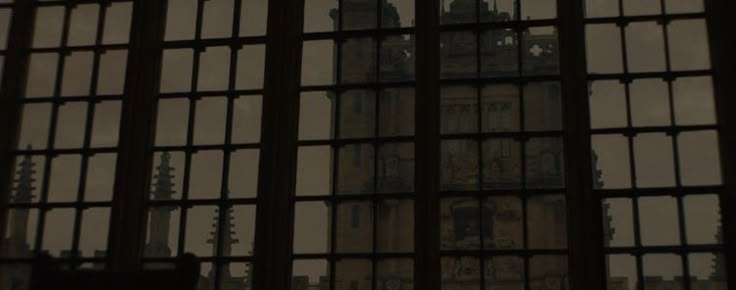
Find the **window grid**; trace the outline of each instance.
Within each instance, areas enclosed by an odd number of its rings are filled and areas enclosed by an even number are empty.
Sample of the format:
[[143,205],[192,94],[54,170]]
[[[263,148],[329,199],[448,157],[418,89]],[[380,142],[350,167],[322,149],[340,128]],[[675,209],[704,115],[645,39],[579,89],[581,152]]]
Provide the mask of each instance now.
[[[255,225],[256,195],[258,160],[260,145],[260,114],[263,91],[262,86],[263,64],[244,67],[256,74],[247,80],[256,79],[248,88],[242,88],[237,74],[245,74],[238,60],[262,60],[263,56],[242,53],[244,47],[265,47],[265,30],[244,36],[242,24],[250,20],[246,14],[252,7],[257,12],[251,4],[260,5],[269,2],[248,0],[214,1],[197,0],[186,3],[169,3],[166,39],[163,44],[163,67],[158,98],[159,115],[153,161],[152,195],[149,201],[149,234],[144,262],[147,267],[156,267],[162,263],[171,263],[177,255],[187,252],[195,252],[202,263],[200,288],[219,289],[235,283],[243,287],[252,287],[252,236]],[[190,5],[195,2],[196,19],[192,35],[180,35],[168,29],[177,29],[178,13],[171,5]],[[225,14],[232,13],[232,22],[227,23],[228,28],[215,29],[216,38],[207,35],[204,26],[225,20],[208,18],[204,13],[226,9]],[[175,240],[162,244],[171,251],[158,252],[154,231],[162,227],[171,227],[167,235]],[[192,51],[191,59],[181,66],[181,58],[167,63],[167,54],[173,51]],[[223,63],[221,59],[207,67],[205,54],[225,49],[228,60]],[[197,169],[200,162],[213,163],[205,168],[215,167],[221,175],[214,178],[218,181],[201,176],[208,173]],[[221,71],[226,66],[226,83],[208,87],[207,79]],[[170,135],[177,130],[176,121],[185,121],[185,140],[178,140]],[[248,179],[250,183],[232,193],[229,187],[240,179]],[[213,120],[223,113],[217,103],[225,99],[223,125]],[[181,163],[181,187],[177,187],[173,173]],[[222,125],[223,136],[218,136],[207,122]],[[157,196],[159,184],[168,185],[169,195]],[[172,82],[169,75],[174,75],[174,82],[189,84],[189,87],[166,87]],[[255,170],[255,177],[244,177],[237,169]],[[171,66],[192,73],[182,78],[174,71],[170,70]],[[192,191],[193,186],[205,187],[205,196]],[[255,106],[253,113],[235,107],[239,105]],[[204,240],[212,246],[212,252],[203,253]],[[181,120],[170,114],[182,110],[186,115]],[[216,213],[213,217],[199,216],[200,212],[210,213],[211,208]],[[245,137],[237,132],[252,129]],[[216,113],[206,106],[215,103]],[[245,275],[232,273],[236,269],[244,271]],[[203,219],[207,225],[206,229],[199,228]],[[187,103],[182,107],[173,104],[179,101]],[[214,217],[214,230],[208,223]],[[181,188],[181,197],[173,196]],[[207,140],[197,140],[198,136],[205,136]],[[219,15],[229,21],[229,15]],[[163,174],[170,178],[162,181]],[[213,159],[206,156],[219,155]],[[161,167],[168,168],[164,174]],[[214,7],[223,4],[229,7]]]
[[[685,115],[676,105],[678,101],[675,96],[684,94],[676,90],[677,81],[699,79],[710,82],[710,65],[680,68],[674,68],[673,61],[685,61],[684,56],[673,56],[672,38],[679,32],[670,27],[677,21],[706,20],[701,1],[692,2],[696,7],[684,12],[670,12],[667,1],[657,1],[657,11],[643,15],[630,16],[625,8],[627,4],[624,0],[618,0],[616,16],[602,17],[588,15],[585,21],[588,28],[598,25],[615,25],[620,42],[621,72],[598,72],[599,67],[588,67],[592,99],[598,82],[619,82],[623,87],[623,96],[625,100],[625,123],[620,126],[598,126],[594,122],[590,131],[594,149],[594,192],[600,196],[604,215],[605,254],[608,269],[620,273],[633,264],[636,275],[618,278],[609,272],[607,286],[611,289],[619,289],[620,285],[628,281],[624,287],[648,288],[648,278],[656,276],[650,265],[661,265],[666,257],[678,260],[679,266],[670,282],[665,278],[661,283],[672,283],[672,287],[681,287],[688,290],[709,287],[713,289],[726,289],[725,274],[721,272],[724,261],[720,236],[720,217],[713,226],[718,228],[718,237],[707,243],[690,241],[689,233],[694,230],[686,226],[695,213],[686,211],[687,201],[691,198],[711,198],[717,201],[708,209],[720,211],[717,195],[725,193],[718,174],[717,178],[701,184],[688,184],[682,180],[685,172],[682,161],[683,154],[691,154],[682,149],[683,135],[705,133],[712,133],[715,138],[717,127],[713,111],[703,110],[706,115],[713,114],[712,120],[693,124],[685,123],[678,119],[678,114]],[[640,23],[653,23],[660,27],[662,51],[664,58],[663,68],[644,71],[632,71],[630,66],[632,49],[638,45],[629,38],[634,32],[631,27]],[[636,96],[636,82],[643,82],[660,80],[666,83],[666,125],[641,125],[642,121],[636,119]],[[648,185],[646,180],[652,178],[648,168],[639,166],[637,162],[647,154],[636,144],[644,136],[661,135],[665,140],[664,147],[670,142],[671,150],[664,148],[672,163],[672,179],[660,184]],[[625,139],[625,157],[628,161],[629,181],[615,181],[622,184],[607,185],[604,180],[607,172],[598,168],[597,148],[607,148],[604,138],[612,140],[621,138]],[[652,209],[646,204],[656,199],[663,209],[668,199],[675,199],[676,226],[672,229],[664,229],[677,235],[675,240],[651,242],[652,237],[644,237],[652,228],[645,228],[648,219],[655,219],[651,214],[643,215],[641,209]],[[714,262],[713,271],[708,281],[699,281],[692,269],[692,258],[699,255],[710,255]],[[630,213],[633,227],[621,229],[624,234],[619,234],[611,223],[618,218],[626,218]],[[633,230],[633,241],[624,243],[617,239]],[[699,96],[700,103],[712,101],[712,93],[706,92]],[[706,148],[701,145],[699,150],[718,152],[717,141],[714,137],[712,147]],[[599,113],[591,104],[591,116]],[[720,168],[717,161],[707,165]],[[654,98],[656,93],[651,93],[644,98]],[[592,50],[589,39],[588,54]],[[698,43],[687,43],[694,48]],[[613,99],[616,94],[604,96]],[[635,285],[626,279],[636,280]],[[631,261],[624,266],[623,260]],[[617,210],[626,212],[616,214]],[[704,24],[702,33],[706,33]]]
[[[28,195],[23,197],[16,196],[8,206],[9,210],[20,213],[17,217],[27,216],[21,212],[33,211],[37,217],[37,224],[29,224],[26,220],[26,227],[35,230],[34,241],[18,241],[22,243],[30,243],[28,253],[3,253],[2,262],[29,262],[33,253],[48,251],[43,242],[51,239],[45,236],[45,225],[50,222],[46,217],[49,211],[73,211],[72,223],[67,230],[72,231],[68,247],[62,246],[61,250],[62,258],[72,267],[103,267],[106,260],[104,252],[97,251],[93,257],[82,253],[80,237],[83,233],[83,221],[90,221],[91,217],[82,217],[99,210],[108,212],[97,218],[109,220],[112,184],[109,184],[109,196],[100,198],[86,195],[93,194],[108,194],[90,188],[90,180],[102,177],[97,173],[89,170],[95,157],[115,157],[117,152],[116,143],[117,136],[111,136],[112,140],[99,142],[96,127],[102,125],[103,129],[115,131],[119,120],[115,120],[114,108],[122,99],[121,95],[100,95],[98,89],[98,72],[100,68],[100,59],[108,50],[115,49],[123,52],[128,48],[126,43],[111,45],[103,43],[103,37],[107,37],[106,22],[106,11],[113,5],[127,5],[130,1],[110,1],[114,2],[84,1],[74,4],[60,2],[34,3],[34,11],[47,7],[63,9],[59,34],[60,43],[42,48],[34,47],[29,50],[29,55],[36,55],[40,53],[52,53],[58,55],[54,74],[51,80],[53,89],[39,98],[35,96],[20,96],[19,100],[26,108],[37,104],[50,107],[50,116],[41,117],[41,122],[48,120],[50,130],[21,131],[21,142],[29,134],[47,135],[39,142],[29,142],[28,146],[20,144],[14,153],[16,160],[19,181],[16,185],[28,190]],[[65,58],[77,51],[88,51],[94,54],[90,65],[91,75],[79,96],[68,97],[63,95],[63,83]],[[69,201],[59,201],[49,200],[49,186],[58,169],[62,169],[52,167],[52,163],[68,157],[79,159],[77,180],[73,190],[75,197]],[[83,114],[84,118],[80,142],[75,145],[55,145],[62,139],[58,135],[60,110],[64,105],[84,105]],[[69,42],[69,38],[76,36],[77,32],[70,24],[73,10],[78,8],[81,4],[95,5],[99,12],[93,20],[95,29],[92,42],[84,47]],[[103,117],[95,118],[96,109],[102,104],[113,105],[112,120]],[[106,170],[108,175],[115,175],[108,170],[114,170],[114,161],[106,168],[96,168]],[[36,165],[40,165],[41,179],[36,181]],[[33,149],[29,143],[38,143],[40,148]],[[27,126],[34,120],[24,119],[23,123]],[[100,250],[107,250],[107,241]],[[31,74],[38,68],[30,68]],[[40,190],[34,193],[37,185]],[[27,88],[36,84],[27,84]],[[123,18],[126,10],[122,10]],[[125,29],[123,22],[121,27]]]
[[[444,208],[446,203],[467,201],[477,216],[473,218],[478,224],[472,227],[479,231],[479,246],[441,246],[443,281],[442,289],[457,289],[457,284],[464,279],[478,289],[490,289],[501,285],[497,283],[517,283],[506,286],[532,290],[537,282],[533,281],[535,274],[550,274],[531,267],[546,264],[541,259],[550,258],[557,260],[567,255],[566,242],[559,248],[532,245],[530,239],[530,199],[552,197],[565,193],[564,176],[557,185],[535,186],[530,183],[528,167],[528,145],[531,140],[561,140],[563,133],[561,127],[536,129],[526,123],[528,117],[525,102],[529,94],[528,86],[536,84],[553,84],[559,97],[559,66],[555,64],[555,70],[538,72],[526,67],[531,44],[527,44],[529,31],[536,28],[558,28],[558,21],[555,16],[546,15],[536,19],[522,19],[524,1],[514,1],[509,8],[516,12],[506,11],[506,20],[497,3],[508,4],[512,1],[474,1],[474,20],[469,23],[455,23],[449,15],[441,21],[440,32],[441,50],[452,49],[445,40],[464,32],[473,34],[474,71],[456,75],[448,74],[450,58],[446,59],[453,51],[444,52],[440,61],[445,70],[440,69],[441,98],[443,102],[454,93],[444,91],[463,85],[473,92],[477,110],[471,109],[474,125],[469,125],[459,131],[446,127],[452,116],[443,110],[440,117],[443,121],[440,136],[443,148],[453,142],[462,141],[475,143],[473,149],[477,166],[472,183],[457,188],[449,187],[445,176],[440,191],[440,207]],[[495,141],[511,142],[511,152],[518,150],[517,161],[520,167],[510,185],[488,185],[497,173],[483,172],[487,169],[485,154],[491,154],[486,146]],[[493,228],[497,222],[489,219],[491,214],[490,206],[497,206],[511,199],[522,221],[512,227],[521,232],[521,244],[511,248],[496,248],[494,239],[485,235],[495,235]],[[498,97],[499,90],[503,94],[504,87],[512,87],[507,91],[514,91],[511,116],[518,114],[513,122],[519,124],[487,129],[485,106],[486,98]],[[490,55],[483,39],[496,33],[510,34],[514,57],[513,67],[510,71],[498,68],[487,70],[485,62],[495,62],[492,58],[498,48],[497,41]],[[497,276],[491,272],[510,264],[521,265],[520,269],[502,268],[513,273],[511,277]],[[464,275],[446,267],[450,266],[457,267],[458,262],[463,270],[477,267],[479,271]],[[442,7],[441,16],[452,13],[452,7]],[[556,287],[565,287],[567,277],[562,277]],[[455,213],[450,209],[450,218],[457,224]],[[447,174],[445,165],[441,165],[443,174]],[[442,155],[451,153],[442,148]],[[498,64],[503,60],[497,59],[494,64]],[[551,56],[558,64],[557,56]],[[552,48],[557,49],[557,40]],[[441,156],[444,164],[446,156]]]
[[[387,165],[384,153],[394,147],[398,152],[397,162],[413,161],[413,118],[407,118],[411,132],[401,129],[384,129],[385,125],[396,124],[395,116],[383,115],[391,113],[387,105],[409,102],[408,106],[413,112],[414,66],[410,61],[408,74],[392,77],[390,68],[384,67],[385,62],[399,62],[384,45],[394,41],[409,44],[407,54],[413,54],[414,27],[384,22],[392,10],[400,20],[414,15],[403,15],[398,7],[403,1],[369,1],[372,7],[363,7],[366,11],[356,11],[358,4],[337,0],[331,14],[336,25],[326,31],[311,31],[310,22],[327,19],[314,19],[305,11],[305,28],[302,38],[304,45],[302,68],[300,134],[298,143],[300,163],[311,149],[328,148],[330,158],[328,193],[305,191],[298,180],[295,202],[298,220],[300,208],[319,202],[327,203],[328,219],[328,239],[326,251],[305,251],[297,235],[301,226],[296,219],[294,244],[292,289],[303,287],[324,287],[328,289],[341,289],[349,286],[358,289],[384,289],[388,283],[400,283],[404,288],[413,285],[413,241],[408,249],[382,249],[380,236],[388,231],[394,234],[405,230],[402,225],[394,229],[384,229],[379,216],[392,203],[408,205],[413,219],[413,176],[396,176],[409,184],[410,188],[386,188],[387,174],[379,169]],[[330,80],[320,81],[309,80],[308,61],[309,44],[320,42],[332,42],[334,62]],[[331,104],[331,123],[322,125],[330,130],[326,135],[312,136],[314,128],[303,128],[314,115],[309,113],[311,95],[324,94]],[[371,228],[366,233],[346,233],[345,227],[355,221],[348,210],[367,206]],[[303,274],[303,263],[326,263],[327,269],[317,281]],[[362,13],[375,16],[375,22],[367,25],[359,23],[345,24],[345,13]],[[360,179],[364,173],[370,175],[370,188],[354,192],[350,185],[341,184],[345,180]],[[364,64],[370,65],[369,69],[354,69],[371,75],[357,78],[344,68],[353,68]],[[355,250],[343,243],[354,243],[366,238],[370,237],[370,249],[358,246]],[[363,170],[350,176],[341,176],[350,166],[358,168],[372,168],[370,172]],[[349,111],[368,111],[370,121],[355,119],[360,115]],[[368,281],[346,280],[356,278],[356,274],[369,275]],[[369,129],[360,129],[360,122],[370,123]],[[298,168],[297,179],[304,178],[305,172]],[[400,147],[410,148],[411,153],[401,153]],[[315,1],[305,1],[308,11]],[[360,54],[360,58],[349,59],[352,53]],[[362,269],[369,273],[355,273],[356,269]],[[344,158],[353,159],[351,163],[340,161]],[[372,159],[369,165],[359,160]],[[396,278],[390,274],[409,276]],[[384,270],[397,267],[402,269]],[[408,229],[413,231],[413,223]]]

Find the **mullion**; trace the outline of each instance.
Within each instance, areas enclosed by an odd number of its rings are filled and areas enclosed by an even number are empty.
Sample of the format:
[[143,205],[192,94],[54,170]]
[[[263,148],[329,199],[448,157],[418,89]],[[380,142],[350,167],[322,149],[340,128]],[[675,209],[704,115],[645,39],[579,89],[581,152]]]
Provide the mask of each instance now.
[[674,79],[680,77],[712,76],[713,72],[711,69],[698,69],[694,70],[670,71],[639,72],[611,73],[592,73],[588,74],[588,80],[619,80],[623,82],[630,81],[634,79],[651,78]]
[[[130,45],[126,43],[108,44],[104,44],[100,43],[99,44],[85,45],[71,45],[63,47],[47,47],[29,48],[28,52],[35,53],[41,53],[58,52],[65,53],[87,51],[112,50],[126,49]],[[101,9],[100,13],[107,9]]]
[[592,18],[585,18],[584,21],[585,24],[613,23],[621,23],[644,22],[659,20],[664,19],[668,21],[671,20],[698,19],[706,18],[706,14],[702,12],[689,13],[663,14],[637,15],[631,16],[604,17]]

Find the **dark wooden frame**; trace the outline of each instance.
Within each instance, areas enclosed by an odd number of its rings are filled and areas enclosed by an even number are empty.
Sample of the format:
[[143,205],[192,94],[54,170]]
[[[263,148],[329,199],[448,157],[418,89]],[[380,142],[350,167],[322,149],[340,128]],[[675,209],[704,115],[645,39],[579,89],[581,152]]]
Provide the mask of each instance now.
[[[297,143],[303,0],[280,0],[269,3],[261,151],[257,207],[257,216],[253,282],[255,288],[286,290],[290,288],[292,235]],[[165,20],[166,0],[135,0],[126,78],[109,246],[110,251],[109,266],[114,269],[127,270],[140,268],[144,242],[147,196],[150,180],[156,104]],[[590,152],[587,79],[585,59],[583,0],[558,1],[561,56],[561,81],[563,93],[564,136],[566,160],[571,284],[571,289],[603,289],[606,282],[603,261],[602,214],[598,197],[592,195],[591,156],[580,152]],[[439,0],[415,0],[416,16],[416,68],[415,191],[415,289],[440,289],[439,216],[439,47]],[[736,118],[736,58],[736,38],[728,29],[735,23],[730,14],[736,7],[732,0],[706,0],[706,14],[709,31],[724,187],[720,194],[729,285],[736,285],[736,256]],[[33,21],[33,0],[15,0],[14,4],[2,4],[14,8],[0,93],[0,204],[0,232],[4,232],[20,116],[18,96],[22,95]]]

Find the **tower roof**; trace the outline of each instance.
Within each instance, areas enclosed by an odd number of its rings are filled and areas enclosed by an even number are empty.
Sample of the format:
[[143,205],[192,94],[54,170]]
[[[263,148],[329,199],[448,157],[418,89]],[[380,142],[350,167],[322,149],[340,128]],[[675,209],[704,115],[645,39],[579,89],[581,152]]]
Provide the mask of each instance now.
[[[33,191],[36,188],[32,185],[35,181],[34,177],[33,177],[36,172],[34,168],[36,164],[33,161],[31,156],[25,155],[19,165],[19,168],[17,172],[17,177],[15,180],[14,196],[13,194],[12,200],[17,203],[28,203],[32,201],[34,197]],[[27,147],[28,151],[32,149],[29,144]]]
[[159,165],[156,167],[157,173],[154,177],[156,180],[152,194],[153,195],[152,200],[170,200],[175,192],[174,187],[175,183],[173,181],[174,176],[172,172],[176,169],[170,165],[170,154],[167,152],[162,152]]

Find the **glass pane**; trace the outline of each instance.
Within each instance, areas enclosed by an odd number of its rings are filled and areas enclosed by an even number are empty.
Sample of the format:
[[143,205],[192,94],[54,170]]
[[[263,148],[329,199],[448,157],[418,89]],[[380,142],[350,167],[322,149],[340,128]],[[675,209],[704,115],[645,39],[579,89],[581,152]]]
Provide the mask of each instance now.
[[196,25],[197,6],[198,0],[181,0],[176,2],[176,5],[168,5],[167,14],[166,19],[167,19],[165,35],[165,40],[169,41],[178,40],[193,39]]
[[[342,19],[342,29],[347,30],[374,29],[377,25],[376,21],[377,19],[377,1],[341,1]],[[385,7],[384,10],[389,14],[382,16],[386,18],[393,16],[396,17],[399,15],[391,15]]]
[[304,32],[313,32],[332,31],[336,30],[337,24],[337,20],[335,17],[338,6],[338,0],[311,0],[305,1],[304,24]]
[[543,196],[533,196],[527,200],[527,220],[529,248],[554,249],[562,249],[567,247],[567,214],[565,197],[561,195],[545,195]]
[[[484,248],[501,250],[512,249],[520,249],[524,247],[524,215],[522,199],[514,196],[487,197],[482,206],[483,216],[482,214]],[[558,226],[552,229],[559,229],[559,224]],[[535,232],[539,229],[534,229]]]
[[79,5],[72,9],[69,27],[69,33],[67,41],[68,45],[73,46],[92,45],[95,43],[96,35],[96,31],[98,26],[98,22],[100,6],[95,4],[87,4],[83,5]]
[[265,35],[267,30],[268,0],[247,0],[241,2],[240,23],[240,36],[256,36]]
[[99,95],[122,94],[124,88],[127,59],[127,51],[123,50],[108,50],[100,55],[100,60],[97,78],[97,94]]
[[373,276],[372,272],[373,268],[371,260],[345,259],[336,260],[335,273],[335,289],[340,290],[369,290],[374,289],[372,286],[372,279],[369,278]]
[[677,199],[673,197],[659,196],[661,197],[645,197],[639,198],[639,225],[642,245],[649,246],[672,245],[680,245],[679,223],[677,207]]
[[245,205],[243,206],[235,206],[229,210],[225,217],[225,225],[223,225],[224,239],[221,246],[222,248],[220,254],[223,256],[249,256],[253,254],[253,249],[255,229],[256,206],[252,205]]
[[625,254],[606,255],[607,267],[607,281],[608,289],[612,290],[637,289],[638,282],[637,267],[637,263],[634,256]]
[[59,56],[55,53],[32,53],[29,60],[28,73],[25,88],[25,96],[30,98],[37,97],[50,97],[54,95],[54,90],[56,83],[57,72],[56,68],[58,64]]
[[[237,89],[260,89],[263,87],[265,68],[265,56],[266,54],[265,45],[246,45],[238,51],[237,73],[236,86]],[[221,64],[224,66],[228,66],[230,64]]]
[[300,97],[299,128],[299,140],[309,140],[314,139],[319,140],[330,139],[332,136],[333,116],[334,107],[335,102],[333,102],[334,94],[330,92],[303,92]]
[[230,37],[232,34],[233,13],[234,9],[233,10],[234,0],[210,0],[203,2],[202,23],[201,34],[202,38],[221,38]]
[[634,222],[632,200],[627,198],[615,198],[613,199],[604,199],[602,205],[603,215],[604,245],[607,247],[623,247],[634,246],[635,237],[634,236]]
[[555,82],[547,83],[532,83],[524,86],[524,107],[525,121],[524,126],[526,131],[549,131],[562,129],[562,120],[561,93],[560,84]]
[[[173,257],[177,251],[178,244],[179,222],[180,213],[178,207],[153,207],[149,209],[148,222],[148,233],[145,248],[145,257]],[[159,195],[154,194],[154,197]],[[155,198],[151,200],[157,200]]]
[[520,257],[508,256],[497,256],[485,260],[486,268],[485,275],[485,289],[523,290],[525,286],[524,260]]
[[299,147],[298,152],[296,183],[296,195],[300,196],[305,195],[329,195],[332,191],[332,149],[328,146],[310,146],[308,147]]
[[106,44],[125,43],[129,42],[132,19],[133,3],[131,2],[115,2],[110,4],[106,9],[105,26],[102,43]]
[[[666,283],[675,289],[682,289],[682,272],[682,259],[679,255],[671,254],[647,254],[642,257],[642,264],[644,279],[651,277],[657,277],[656,281],[662,284]],[[645,284],[645,290],[657,289],[654,281],[650,282],[648,280]]]
[[592,159],[594,189],[629,188],[632,186],[631,181],[629,150],[629,146],[628,138],[621,135],[593,135],[592,140],[593,151]]
[[568,265],[566,256],[532,256],[529,261],[529,281],[531,289],[541,289],[560,290],[569,289],[568,282]]
[[663,126],[670,125],[670,106],[668,94],[668,83],[660,79],[639,79],[632,82],[629,87],[630,91],[631,112],[632,124],[635,126]]
[[481,34],[481,77],[499,77],[514,76],[519,74],[519,59],[518,36],[513,29],[501,29],[497,30],[489,30]]
[[18,149],[43,149],[47,147],[50,124],[52,105],[45,103],[34,103],[22,105],[22,116],[20,124],[20,130],[18,142]]
[[86,131],[85,127],[87,115],[87,103],[81,102],[64,103],[58,107],[58,113],[56,123],[56,131],[54,147],[57,148],[81,148],[83,144]]
[[7,47],[7,40],[10,27],[11,15],[11,9],[0,9],[0,50],[5,50]]
[[38,217],[39,213],[37,209],[9,209],[7,212],[7,219],[6,232],[3,236],[5,239],[6,247],[2,253],[2,257],[17,258],[23,257],[28,258],[32,257],[32,252],[35,242],[37,229]]
[[484,189],[512,189],[521,188],[521,183],[522,177],[521,172],[522,168],[521,153],[521,143],[512,139],[491,139],[483,141],[482,146],[483,165],[482,169],[483,175],[482,177]]
[[[96,154],[88,158],[87,175],[85,189],[85,201],[112,201],[113,193],[113,188],[115,177],[115,171],[117,158],[117,154]],[[104,249],[107,247],[103,247],[100,249]]]
[[339,115],[338,136],[341,138],[359,138],[374,137],[376,132],[376,92],[369,90],[350,90],[342,93],[337,96],[339,105]]
[[66,208],[56,208],[46,212],[44,229],[43,233],[42,250],[48,251],[49,254],[58,257],[68,257],[71,253],[71,249],[74,230],[74,226],[75,210]]
[[229,184],[228,189],[230,198],[256,198],[257,192],[259,171],[259,156],[260,150],[238,150],[231,153],[230,158]]
[[670,59],[673,70],[693,70],[706,69],[710,68],[710,57],[706,25],[705,20],[699,19],[695,20],[672,21],[668,27],[669,39]]
[[527,188],[559,188],[564,187],[564,155],[563,146],[561,138],[532,138],[526,144],[526,184]]
[[259,96],[241,96],[233,101],[234,110],[232,124],[232,143],[255,143],[260,142],[262,109],[262,96],[258,95]]
[[[325,260],[294,260],[292,267],[292,280],[291,284],[292,290],[296,290],[309,289],[315,285],[329,285],[330,277],[329,268],[329,263]],[[323,288],[317,287],[319,289]]]
[[386,259],[377,261],[375,279],[384,285],[380,286],[384,289],[412,289],[414,284],[414,271],[413,266],[415,262],[411,259]]
[[519,87],[515,85],[490,85],[483,88],[481,94],[481,124],[483,132],[499,132],[520,131],[521,125],[521,101]]
[[12,194],[9,199],[9,203],[25,203],[38,202],[41,197],[43,182],[45,175],[45,162],[46,158],[43,156],[35,156],[27,155],[25,156],[17,156],[14,163],[14,177],[13,181]]
[[[463,289],[468,290],[481,290],[481,282],[480,259],[473,257],[461,256],[459,257],[445,257],[441,258],[442,283],[440,288],[443,290]],[[459,285],[465,286],[460,289]]]
[[341,83],[364,83],[376,81],[377,60],[376,47],[376,41],[371,38],[350,38],[341,43],[342,54],[340,59],[341,67]]
[[712,124],[716,123],[714,98],[713,94],[712,79],[709,77],[692,77],[690,78],[679,78],[672,82],[675,113],[675,122],[679,125],[691,125]]
[[121,115],[122,105],[121,101],[98,102],[94,108],[94,119],[91,140],[90,142],[92,147],[114,147],[118,145],[118,139]]
[[375,249],[379,252],[400,253],[411,253],[414,248],[414,200],[383,200],[376,205],[377,211],[375,221],[377,230],[376,237],[377,244]]
[[704,4],[702,0],[670,0],[666,2],[665,8],[666,6],[667,13],[671,14],[682,13],[689,13],[704,12]]
[[183,191],[183,179],[185,167],[184,166],[185,161],[183,152],[176,152],[172,153],[166,152],[158,152],[154,154],[154,157],[152,187],[152,195],[151,200],[163,200],[178,199]]
[[229,47],[209,47],[200,53],[197,90],[202,91],[225,90],[228,86],[230,62],[230,51]]
[[200,151],[191,155],[191,161],[189,187],[189,199],[211,199],[219,197],[221,192],[222,170],[223,155],[222,151]]
[[60,155],[51,159],[51,166],[50,179],[48,187],[48,202],[71,202],[77,200],[79,189],[81,159],[82,159],[80,155]]
[[161,92],[185,92],[190,90],[191,88],[193,53],[192,49],[174,49],[170,50],[164,50],[161,78],[160,89]]
[[[662,32],[662,27],[657,22],[635,22],[630,24],[625,28],[626,42],[626,50],[628,62],[628,68],[630,72],[641,72],[664,71],[665,67],[664,46],[664,42]],[[659,0],[626,0],[633,3],[642,3],[659,2]]]
[[35,18],[35,22],[33,34],[32,47],[35,48],[58,47],[61,43],[63,23],[64,19],[64,6],[49,6],[47,7],[40,7],[36,9]]
[[381,27],[385,28],[404,27],[411,27],[415,25],[415,12],[414,1],[406,0],[387,0],[384,4],[382,1],[382,15],[383,13]]
[[206,257],[215,256],[215,250],[216,244],[213,242],[217,239],[213,237],[213,233],[216,233],[218,224],[217,220],[218,214],[217,207],[211,206],[199,206],[188,209],[186,218],[186,235],[184,243],[184,250],[200,257]]
[[646,134],[641,134],[634,138],[634,156],[636,175],[636,185],[639,187],[656,187],[671,186],[675,185],[674,166],[672,143],[672,138],[662,133],[648,133]]
[[414,79],[415,61],[415,47],[413,36],[409,35],[398,35],[394,36],[388,36],[380,41],[380,81],[409,81]]
[[187,122],[189,114],[189,109],[190,103],[188,99],[159,99],[156,132],[156,139],[155,144],[160,146],[177,145],[181,145],[187,143]]
[[440,233],[441,249],[445,250],[464,249],[479,249],[481,245],[481,236],[480,229],[481,217],[480,204],[478,200],[469,198],[454,198],[452,199],[442,199],[440,203]]
[[521,18],[525,20],[548,19],[556,18],[557,4],[557,0],[521,0]]
[[585,0],[585,9],[586,7],[585,15],[587,18],[602,17],[613,17],[619,15],[619,0]]
[[[440,32],[440,66],[441,78],[447,79],[450,78],[468,78],[477,76],[477,42],[475,33],[462,31],[460,32]],[[468,20],[473,18],[464,18]]]
[[326,253],[329,249],[329,242],[328,242],[330,223],[329,213],[330,207],[326,202],[299,202],[295,204],[294,229],[294,253]]
[[210,144],[220,144],[224,143],[225,139],[227,115],[227,98],[211,97],[213,98],[205,98],[201,99],[196,102],[196,110],[194,126],[194,132],[193,143],[197,145]]
[[440,129],[442,134],[471,133],[477,132],[478,118],[478,90],[467,85],[462,87],[443,87],[441,90],[441,125]]
[[349,144],[338,148],[337,180],[335,190],[337,194],[365,194],[374,192],[375,188],[374,169],[374,162],[375,154],[373,144]]
[[718,185],[722,183],[721,176],[720,158],[718,142],[718,137],[716,131],[694,131],[690,132],[683,132],[677,137],[680,166],[680,171],[681,183],[684,185]]
[[336,48],[336,46],[332,40],[323,40],[319,41],[305,41],[303,44],[302,61],[301,76],[301,86],[331,84],[335,82],[335,72],[334,55]]
[[414,144],[410,143],[389,143],[378,146],[377,181],[377,192],[384,193],[406,193],[414,191]]
[[352,201],[339,203],[336,210],[336,216],[335,251],[339,253],[362,253],[371,252],[373,248],[374,222],[379,223],[374,216],[374,206],[372,202],[360,201]]
[[725,262],[725,258],[722,253],[699,253],[695,254],[690,254],[688,257],[689,262],[688,269],[690,273],[690,284],[691,289],[722,290],[728,289],[726,279]]
[[623,0],[623,5],[624,15],[629,16],[640,15],[661,14],[661,5],[659,0]]
[[[522,52],[523,74],[528,75],[554,75],[559,74],[559,61],[558,38],[558,32],[556,27],[533,27],[529,28],[527,33],[522,36]],[[552,1],[548,0],[534,0],[537,1]]]
[[[619,27],[613,24],[603,24],[599,25],[586,25],[586,48],[588,73],[619,73],[623,71],[623,62],[621,42],[621,32]],[[598,0],[599,3],[604,1]]]
[[415,93],[413,88],[393,88],[380,91],[379,100],[379,113],[378,128],[380,136],[400,136],[413,135],[414,131],[414,121],[415,117],[414,112],[414,103]]
[[98,258],[107,256],[108,231],[110,220],[110,213],[111,209],[107,208],[92,208],[83,211],[81,229],[79,241],[79,249],[83,257],[96,257]]
[[625,89],[624,85],[617,81],[596,81],[591,83],[590,88],[590,108],[591,128],[619,128],[627,126],[627,102],[625,96]]
[[719,199],[717,195],[689,195],[683,198],[684,207],[686,235],[688,244],[717,244],[722,243],[721,236],[721,219]]
[[443,190],[474,190],[478,188],[478,155],[479,147],[476,141],[468,140],[443,140],[441,146],[441,186]]
[[63,96],[83,96],[89,94],[93,67],[93,53],[89,52],[74,52],[65,57],[64,62],[64,67],[61,94]]

